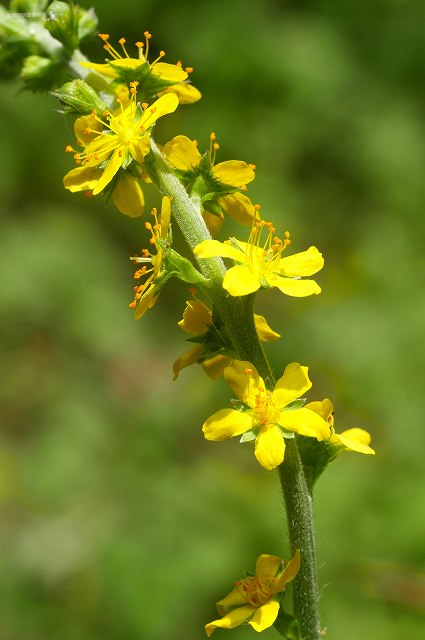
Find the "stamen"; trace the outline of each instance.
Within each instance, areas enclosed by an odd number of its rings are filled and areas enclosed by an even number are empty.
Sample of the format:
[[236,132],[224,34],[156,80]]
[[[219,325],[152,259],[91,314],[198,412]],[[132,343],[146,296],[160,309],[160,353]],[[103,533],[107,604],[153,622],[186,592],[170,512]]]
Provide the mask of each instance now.
[[122,48],[126,57],[129,58],[131,58],[130,57],[125,47],[126,39],[124,38],[122,38],[118,41]]

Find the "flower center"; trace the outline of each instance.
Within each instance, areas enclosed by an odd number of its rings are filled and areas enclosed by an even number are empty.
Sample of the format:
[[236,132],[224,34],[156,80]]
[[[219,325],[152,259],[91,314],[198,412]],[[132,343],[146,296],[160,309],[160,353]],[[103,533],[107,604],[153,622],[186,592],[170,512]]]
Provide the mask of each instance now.
[[275,578],[268,576],[251,576],[243,580],[236,582],[236,586],[239,592],[247,601],[250,605],[256,608],[261,606],[268,602],[272,594],[271,591],[275,583]]
[[[274,235],[276,231],[272,222],[267,222],[263,220],[254,220],[250,235],[248,240],[247,255],[248,264],[257,271],[263,274],[271,273],[277,269],[283,250],[291,243],[289,231],[285,231],[283,240]],[[263,236],[266,231],[267,235],[265,240],[262,245]]]

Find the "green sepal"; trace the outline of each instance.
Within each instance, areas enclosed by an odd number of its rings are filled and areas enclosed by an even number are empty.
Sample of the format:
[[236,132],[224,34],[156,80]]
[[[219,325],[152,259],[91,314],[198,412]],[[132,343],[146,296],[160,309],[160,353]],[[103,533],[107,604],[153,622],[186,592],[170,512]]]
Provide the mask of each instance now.
[[308,487],[311,494],[316,482],[331,461],[335,459],[340,451],[345,448],[340,445],[335,445],[328,441],[319,441],[312,437],[297,435],[296,438],[300,454]]
[[95,90],[83,80],[78,79],[66,83],[61,87],[50,94],[57,98],[63,106],[63,112],[81,115],[88,115],[94,110],[102,113],[108,107],[99,97]]
[[177,277],[183,281],[188,283],[197,285],[200,287],[204,287],[208,286],[208,281],[193,265],[189,260],[170,248],[168,241],[161,240],[157,240],[157,242],[164,251],[164,270],[171,272]]
[[240,412],[245,412],[250,410],[250,407],[241,401],[236,399],[232,399],[231,402],[231,403],[235,410],[239,411]]
[[48,10],[45,25],[55,39],[61,42],[69,54],[79,48],[79,44],[95,34],[97,28],[98,22],[96,15],[93,9],[86,10],[79,6],[62,2],[57,0],[51,3]]
[[275,628],[281,636],[287,640],[302,640],[301,632],[299,623],[297,619],[290,614],[283,611],[282,606],[279,610],[278,615],[274,623]]
[[239,442],[242,443],[254,441],[257,437],[260,430],[260,426],[255,428],[251,429],[243,434],[242,435]]
[[295,410],[299,409],[303,407],[306,401],[306,398],[300,398],[292,402],[285,407],[285,411],[288,410]]

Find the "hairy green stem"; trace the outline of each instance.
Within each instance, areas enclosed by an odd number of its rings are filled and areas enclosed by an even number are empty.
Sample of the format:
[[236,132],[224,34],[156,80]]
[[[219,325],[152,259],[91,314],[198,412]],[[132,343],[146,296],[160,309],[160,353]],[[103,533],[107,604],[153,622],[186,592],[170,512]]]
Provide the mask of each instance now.
[[301,553],[301,565],[300,570],[293,584],[294,596],[294,612],[300,623],[302,640],[318,640],[320,636],[319,596],[318,592],[315,550],[315,539],[312,497],[308,489],[297,446],[296,439],[287,440],[284,463],[279,466],[279,473],[286,509],[291,551],[292,555],[298,547]]
[[[292,553],[299,548],[302,558],[300,571],[294,582],[294,611],[299,620],[303,640],[318,640],[320,636],[320,628],[316,571],[312,499],[308,490],[295,438],[287,441],[285,462],[278,468],[283,491]],[[257,336],[253,318],[253,307],[254,295],[238,298],[229,296],[223,289],[222,284],[226,269],[221,258],[197,259],[200,271],[210,282],[209,294],[239,358],[251,362],[257,369],[269,388],[273,388],[275,383],[274,375]],[[162,194],[172,197],[172,206],[174,219],[191,249],[204,240],[211,238],[202,216],[202,203],[191,198],[164,160],[157,146],[151,141],[151,152],[145,160],[145,167],[154,183]]]

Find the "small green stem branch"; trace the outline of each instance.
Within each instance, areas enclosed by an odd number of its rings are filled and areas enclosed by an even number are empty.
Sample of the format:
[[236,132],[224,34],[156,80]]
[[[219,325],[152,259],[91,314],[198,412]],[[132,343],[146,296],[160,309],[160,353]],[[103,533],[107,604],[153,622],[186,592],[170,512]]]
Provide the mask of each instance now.
[[[308,490],[295,438],[287,441],[284,463],[278,467],[285,501],[291,549],[292,553],[299,548],[302,558],[300,571],[294,582],[294,609],[300,623],[303,640],[320,640],[320,630],[317,580],[316,573],[312,500]],[[210,281],[209,294],[239,358],[251,362],[257,369],[269,387],[273,389],[275,382],[274,376],[257,336],[253,318],[253,296],[238,298],[228,296],[221,285],[226,271],[222,258],[197,259],[200,271]],[[211,238],[202,216],[202,203],[190,197],[178,179],[165,162],[159,149],[152,140],[151,152],[145,160],[145,166],[153,182],[162,194],[172,197],[172,206],[174,219],[191,249],[203,241]]]
[[296,439],[287,441],[284,463],[279,466],[279,474],[285,503],[291,550],[292,555],[298,547],[301,553],[301,565],[300,570],[293,584],[294,594],[294,612],[300,623],[302,640],[319,640],[320,632],[319,598],[317,580],[315,550],[315,539],[312,497],[308,489],[297,446]]

